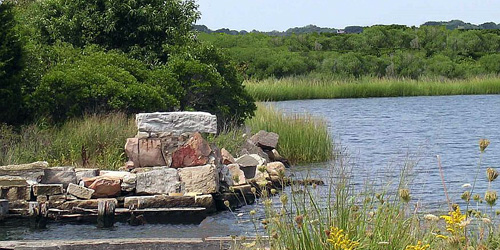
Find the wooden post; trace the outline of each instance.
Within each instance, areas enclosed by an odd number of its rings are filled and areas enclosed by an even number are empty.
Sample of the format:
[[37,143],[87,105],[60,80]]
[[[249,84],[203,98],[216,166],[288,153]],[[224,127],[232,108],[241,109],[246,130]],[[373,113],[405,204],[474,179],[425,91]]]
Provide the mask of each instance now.
[[5,218],[9,211],[9,201],[5,199],[0,199],[0,222]]
[[99,229],[100,228],[108,228],[113,227],[115,220],[115,209],[116,205],[113,201],[109,200],[99,200],[98,203],[98,216],[97,221]]
[[40,204],[37,202],[29,202],[29,207],[28,212],[30,219],[30,227],[34,229],[45,229],[47,224],[48,214],[47,203],[44,203]]

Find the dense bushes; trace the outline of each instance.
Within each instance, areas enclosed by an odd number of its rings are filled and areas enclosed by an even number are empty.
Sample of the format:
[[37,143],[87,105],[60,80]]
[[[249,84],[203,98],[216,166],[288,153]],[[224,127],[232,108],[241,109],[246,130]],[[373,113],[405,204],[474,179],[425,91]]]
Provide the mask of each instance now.
[[[0,115],[0,123],[27,122],[42,118],[58,123],[72,117],[80,117],[88,113],[122,112],[128,114],[143,112],[189,110],[207,111],[218,115],[220,127],[229,126],[229,122],[241,123],[252,115],[256,108],[251,97],[247,94],[242,84],[243,80],[238,74],[235,65],[219,50],[196,40],[191,26],[199,16],[194,0],[179,1],[175,0],[160,1],[156,0],[122,1],[116,0],[76,1],[46,0],[18,3],[13,12],[10,5],[2,4],[0,43],[0,74],[5,71],[16,78],[8,83],[3,80],[0,90],[2,94],[1,107],[12,112]],[[17,67],[17,60],[26,57],[26,68]],[[18,110],[21,105],[28,116],[20,117]],[[19,35],[22,41],[16,48],[16,40]],[[18,26],[14,26],[14,17],[18,19]],[[22,55],[21,44],[25,47]],[[5,115],[12,114],[12,118]]]
[[15,30],[15,23],[13,10],[13,6],[9,3],[0,3],[0,111],[0,121],[3,121],[11,123],[19,122],[18,116],[21,108],[22,102],[20,75],[22,68],[22,50],[20,42]]
[[270,77],[280,78],[290,76],[317,73],[328,75],[335,75],[342,78],[358,78],[364,76],[387,77],[396,77],[418,79],[423,76],[451,78],[461,78],[500,73],[499,66],[495,64],[500,53],[500,32],[496,30],[448,30],[443,26],[422,26],[418,28],[398,25],[364,27],[362,34],[342,34],[322,33],[301,34],[286,36],[274,36],[252,33],[242,35],[212,34],[199,33],[200,40],[211,42],[216,46],[225,48],[239,65],[243,65],[242,70],[248,78],[263,79]]

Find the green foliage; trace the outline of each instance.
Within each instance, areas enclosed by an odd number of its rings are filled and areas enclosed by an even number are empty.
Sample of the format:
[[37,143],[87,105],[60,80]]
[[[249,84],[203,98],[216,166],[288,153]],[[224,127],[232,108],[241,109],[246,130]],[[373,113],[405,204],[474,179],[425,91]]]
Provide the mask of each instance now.
[[[445,26],[425,25],[418,28],[399,25],[378,25],[370,27],[363,28],[361,33],[338,34],[326,33],[308,33],[292,34],[288,36],[277,36],[261,33],[253,33],[236,35],[218,34],[214,33],[208,34],[202,33],[198,36],[200,40],[209,42],[219,47],[225,48],[231,56],[240,66],[241,71],[246,75],[247,79],[263,79],[271,77],[279,78],[302,75],[321,73],[334,74],[339,77],[348,79],[353,77],[358,78],[365,76],[405,78],[418,79],[425,76],[447,78],[451,79],[478,76],[497,72],[494,66],[482,67],[483,63],[491,65],[493,62],[486,62],[490,55],[500,54],[500,33],[496,30],[448,30]],[[481,60],[482,56],[487,59]]]
[[38,1],[33,7],[35,11],[35,17],[31,20],[39,33],[40,44],[54,44],[58,41],[69,43],[79,47],[96,43],[106,49],[119,49],[136,57],[152,63],[157,61],[166,62],[168,52],[174,51],[176,46],[180,46],[191,41],[191,33],[192,25],[199,17],[196,3],[191,0],[184,1],[170,0],[166,1],[158,0],[130,0],[126,1],[116,0],[94,0],[90,1],[80,0],[73,1],[57,0]]
[[165,69],[171,72],[178,85],[175,89],[174,94],[179,101],[179,108],[182,110],[193,110],[206,111],[217,115],[218,119],[219,129],[224,129],[229,127],[233,124],[240,124],[247,118],[251,117],[256,108],[252,97],[247,93],[237,72],[235,67],[228,58],[213,46],[202,45],[188,49],[182,53],[179,53],[173,56]]
[[44,75],[40,84],[36,89],[31,99],[33,106],[44,115],[48,115],[55,121],[63,121],[68,118],[82,116],[86,113],[99,113],[113,111],[121,111],[129,114],[149,110],[171,110],[176,103],[175,98],[171,95],[160,85],[148,80],[149,74],[145,65],[140,61],[134,60],[119,52],[110,52],[94,51],[88,49],[75,58],[64,58],[68,61],[62,62],[52,68]]
[[15,29],[16,22],[14,18],[13,5],[8,2],[0,2],[0,111],[0,122],[12,123],[16,123],[20,121],[19,115],[21,111],[22,99],[21,89],[22,87],[20,76],[21,70],[23,69],[22,52],[22,47]]

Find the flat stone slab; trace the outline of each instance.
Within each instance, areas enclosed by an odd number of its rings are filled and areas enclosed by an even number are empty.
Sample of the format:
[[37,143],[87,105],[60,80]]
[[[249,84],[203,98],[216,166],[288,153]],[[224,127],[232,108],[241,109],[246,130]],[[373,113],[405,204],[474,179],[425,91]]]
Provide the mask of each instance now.
[[53,195],[62,194],[63,192],[63,184],[36,184],[34,185],[33,186],[33,192],[35,196],[46,195]]
[[96,209],[98,208],[98,202],[102,200],[114,202],[116,206],[118,203],[117,199],[112,198],[108,198],[106,199],[100,199],[82,200],[66,201],[61,206],[60,204],[59,209],[68,210],[70,210],[74,208]]
[[35,162],[26,164],[14,165],[0,166],[0,176],[18,176],[30,181],[39,182],[42,178],[44,174],[44,169],[48,168],[48,163],[44,161]]
[[23,178],[18,176],[0,176],[0,186],[24,186],[28,185],[27,181]]
[[154,208],[162,208],[185,207],[195,207],[195,197],[191,196],[176,196],[158,195],[153,196],[132,196],[124,198],[124,207],[129,208],[134,207],[135,209]]
[[166,132],[175,135],[180,135],[187,132],[217,133],[217,120],[216,116],[206,112],[158,112],[154,113],[140,113],[136,115],[136,124],[139,132],[158,133]]
[[95,191],[95,190],[81,186],[71,183],[68,185],[67,192],[67,193],[72,195],[78,198],[85,199],[90,199]]
[[54,167],[50,168],[44,169],[44,175],[42,180],[41,183],[46,184],[63,184],[64,188],[67,188],[70,183],[76,184],[77,182],[77,178],[75,170],[73,167]]

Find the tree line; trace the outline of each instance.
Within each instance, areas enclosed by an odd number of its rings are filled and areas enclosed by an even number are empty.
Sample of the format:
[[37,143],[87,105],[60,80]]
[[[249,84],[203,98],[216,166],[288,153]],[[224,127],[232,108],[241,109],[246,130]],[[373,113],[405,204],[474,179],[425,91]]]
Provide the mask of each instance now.
[[500,29],[482,29],[476,30],[456,29],[452,30],[443,25],[424,25],[418,28],[399,25],[378,25],[370,27],[365,27],[361,33],[338,34],[330,33],[320,33],[292,34],[288,36],[277,36],[260,33],[250,33],[242,35],[231,35],[220,33],[203,33],[198,34],[199,39],[213,44],[217,47],[224,48],[238,64],[240,71],[248,78],[262,79],[270,77],[283,77],[315,73],[332,75],[343,78],[368,76],[379,77],[401,77],[417,79],[423,76],[451,78],[463,78],[481,75],[500,74]]
[[198,40],[192,27],[200,15],[194,0],[179,1],[175,0],[44,0],[40,1],[21,0],[17,1],[4,1],[0,3],[0,111],[0,123],[19,124],[42,120],[57,123],[89,113],[122,112],[129,114],[140,112],[190,110],[207,111],[218,115],[220,127],[232,123],[240,123],[252,115],[256,108],[253,100],[247,93],[242,85],[243,79],[227,55],[214,46]]

